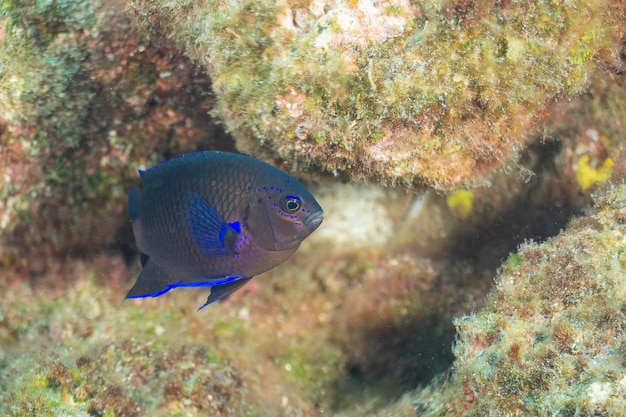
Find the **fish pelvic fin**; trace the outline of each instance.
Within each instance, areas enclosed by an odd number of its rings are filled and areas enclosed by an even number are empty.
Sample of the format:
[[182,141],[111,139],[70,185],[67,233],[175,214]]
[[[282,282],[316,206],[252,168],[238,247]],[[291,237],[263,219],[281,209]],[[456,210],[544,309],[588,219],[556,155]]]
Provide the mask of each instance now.
[[164,271],[148,258],[147,259],[134,285],[127,294],[126,299],[131,298],[158,297],[176,286]]
[[231,294],[245,285],[249,281],[253,278],[253,276],[249,277],[238,279],[234,281],[225,283],[220,285],[216,285],[211,287],[211,292],[207,299],[207,302],[198,308],[198,312],[199,311],[211,304]]
[[236,244],[240,234],[235,228],[225,222],[222,218],[203,198],[196,194],[194,194],[188,206],[187,215],[187,221],[188,229],[194,241],[205,255],[210,256],[230,256],[236,254]]

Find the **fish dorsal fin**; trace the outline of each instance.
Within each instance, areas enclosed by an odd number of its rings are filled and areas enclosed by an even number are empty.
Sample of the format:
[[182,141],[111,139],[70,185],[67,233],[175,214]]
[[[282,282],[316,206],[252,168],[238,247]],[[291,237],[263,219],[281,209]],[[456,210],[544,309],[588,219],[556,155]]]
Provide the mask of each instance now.
[[229,295],[237,290],[243,286],[254,277],[248,277],[239,279],[219,285],[213,286],[211,288],[211,292],[207,299],[207,302],[198,309],[198,311],[204,308],[210,304],[219,300]]
[[235,246],[239,235],[238,231],[225,222],[222,218],[203,198],[196,194],[193,195],[187,209],[187,222],[190,233],[194,241],[205,255],[210,256],[230,256],[236,253]]

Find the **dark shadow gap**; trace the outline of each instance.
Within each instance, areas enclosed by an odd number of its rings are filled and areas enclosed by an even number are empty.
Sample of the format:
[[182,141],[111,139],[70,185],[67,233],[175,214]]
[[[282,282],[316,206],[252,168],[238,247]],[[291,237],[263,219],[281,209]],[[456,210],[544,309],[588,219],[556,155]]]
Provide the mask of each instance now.
[[[563,149],[559,141],[547,141],[529,146],[520,163],[535,173],[511,204],[489,222],[457,234],[440,261],[441,287],[455,292],[441,295],[435,287],[424,295],[425,308],[411,312],[399,323],[383,323],[358,335],[357,348],[353,347],[344,366],[343,376],[333,386],[335,410],[353,409],[356,404],[366,404],[376,397],[383,403],[392,403],[403,394],[429,382],[438,375],[444,374],[453,364],[452,346],[455,338],[455,329],[452,323],[453,318],[480,308],[480,305],[467,305],[470,299],[483,299],[491,287],[499,267],[525,241],[541,242],[559,233],[573,216],[582,212],[590,200],[580,193],[573,195],[571,179],[563,179],[555,162]],[[474,298],[462,295],[465,293],[477,294]]]

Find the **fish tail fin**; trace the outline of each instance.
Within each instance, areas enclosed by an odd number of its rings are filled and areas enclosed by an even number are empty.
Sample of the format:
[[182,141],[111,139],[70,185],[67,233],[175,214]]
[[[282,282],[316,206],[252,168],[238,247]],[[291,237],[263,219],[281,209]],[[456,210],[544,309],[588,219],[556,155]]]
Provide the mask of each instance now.
[[140,261],[143,269],[147,263],[149,259],[149,257],[148,255],[144,253],[140,253]]
[[131,218],[131,221],[135,221],[139,217],[140,213],[141,191],[139,187],[131,186],[128,193],[128,205],[127,203],[129,217]]
[[211,292],[205,304],[198,308],[198,311],[215,302],[229,295],[245,285],[249,281],[254,277],[247,277],[223,284],[211,287]]
[[172,281],[168,275],[148,258],[134,285],[127,294],[126,298],[133,298],[156,297],[161,295],[167,292],[176,286],[172,285]]
[[143,254],[144,250],[141,221],[139,217],[141,213],[141,203],[142,195],[140,187],[131,186],[128,193],[128,213],[131,220],[133,232],[137,246],[141,254],[141,260],[142,266],[145,266],[147,259],[143,259],[147,257],[147,256]]

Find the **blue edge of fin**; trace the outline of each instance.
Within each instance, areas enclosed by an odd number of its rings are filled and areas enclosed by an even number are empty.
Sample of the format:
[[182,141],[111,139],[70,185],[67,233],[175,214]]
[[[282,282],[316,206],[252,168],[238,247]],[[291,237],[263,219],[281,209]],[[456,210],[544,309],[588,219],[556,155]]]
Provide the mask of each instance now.
[[[133,296],[127,296],[126,299],[140,298],[157,297],[164,294],[169,291],[175,288],[180,287],[213,287],[222,285],[234,282],[238,280],[246,278],[243,274],[239,276],[231,276],[220,279],[209,281],[184,282],[182,281],[173,284],[169,284],[166,288],[155,293],[145,294]],[[208,305],[219,300],[224,297],[220,297],[210,302],[208,302],[201,306],[198,310],[202,309]],[[224,296],[228,295],[230,293],[226,293]]]

